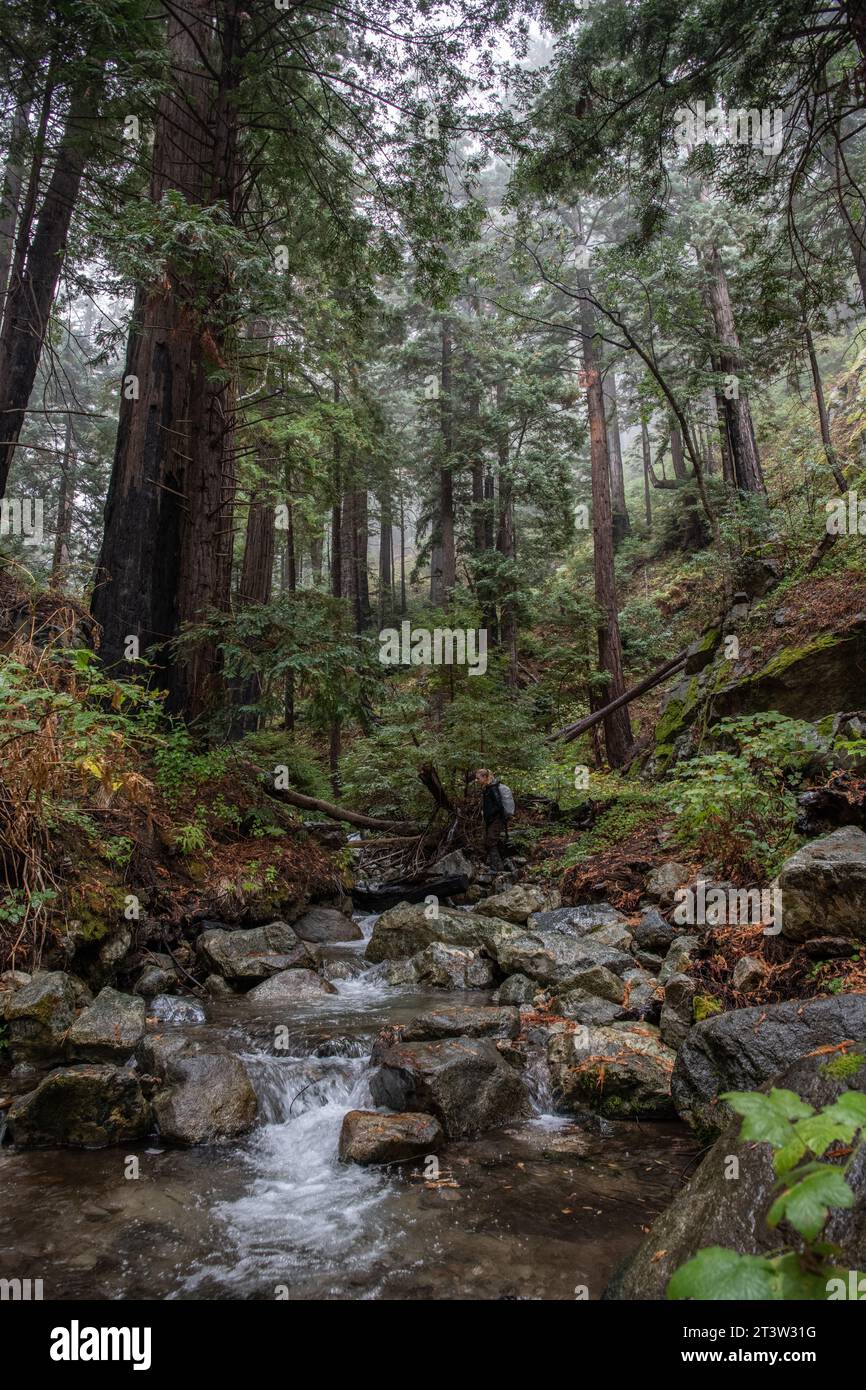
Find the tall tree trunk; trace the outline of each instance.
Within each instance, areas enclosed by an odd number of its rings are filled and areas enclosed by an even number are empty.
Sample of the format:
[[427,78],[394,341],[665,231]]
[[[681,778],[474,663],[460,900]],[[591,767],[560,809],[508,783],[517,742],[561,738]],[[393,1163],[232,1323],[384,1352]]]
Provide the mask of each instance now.
[[683,446],[682,432],[679,426],[675,421],[671,420],[670,425],[670,444],[674,478],[682,480],[688,478],[688,471],[685,462]]
[[818,410],[822,442],[829,467],[839,488],[843,494],[847,491],[847,484],[838,461],[831,439],[828,415],[814,342],[808,323],[804,322],[803,329],[810,365],[815,396]]
[[[514,561],[516,554],[516,540],[514,520],[513,478],[511,472],[508,428],[504,412],[506,391],[504,383],[499,381],[496,388],[497,413],[500,419],[497,444],[499,499],[499,523],[495,547],[504,558]],[[500,639],[507,653],[508,663],[506,680],[509,687],[515,690],[518,679],[518,630],[515,600],[508,594],[501,605]]]
[[[209,319],[201,306],[202,288],[181,265],[168,264],[163,281],[137,296],[124,376],[124,388],[93,612],[103,627],[103,652],[108,662],[122,663],[126,634],[139,633],[143,645],[166,642],[210,608],[225,609],[231,596],[234,386],[226,361],[229,328]],[[239,186],[236,173],[234,96],[240,80],[238,6],[221,7],[218,25],[216,0],[189,0],[182,13],[170,11],[167,38],[173,80],[160,99],[157,115],[150,196],[157,205],[168,191],[179,192],[190,204],[224,203],[236,218]],[[166,675],[171,707],[193,717],[203,712],[219,681],[219,652],[210,643],[169,659]],[[207,300],[219,298],[210,284]]]
[[[267,604],[271,600],[274,562],[275,514],[273,505],[253,497],[248,508],[244,550],[236,600],[239,606]],[[261,684],[257,675],[236,682],[233,701],[241,707],[255,704],[261,697]],[[232,722],[234,736],[255,730],[259,723],[259,717],[251,711],[237,713]]]
[[[330,552],[331,574],[331,593],[336,598],[343,597],[343,572],[344,568],[342,515],[343,493],[341,446],[339,434],[335,432],[333,447],[333,503],[331,511],[331,545]],[[339,378],[335,375],[333,383],[333,398],[335,405],[339,403],[341,396]]]
[[[93,153],[97,138],[97,107],[102,88],[101,75],[74,89],[51,175],[22,264],[13,268],[6,301],[0,345],[0,496],[4,495],[15,448],[21,433],[42,350],[48,331],[50,314],[61,270],[72,215],[78,198],[82,174]],[[21,231],[27,231],[23,217]]]
[[431,558],[431,597],[434,603],[449,603],[456,584],[456,561],[452,462],[453,446],[453,422],[452,325],[448,319],[443,319],[441,331],[441,380],[440,401],[441,461],[439,472],[438,516],[434,536],[434,547]]
[[650,472],[651,464],[650,443],[647,422],[642,418],[641,426],[645,513],[647,528],[652,529],[652,509]]
[[401,476],[400,485],[400,610],[401,616],[405,616],[407,608],[406,565],[405,501],[404,496],[403,481]]
[[725,417],[732,465],[736,486],[740,492],[766,494],[748,398],[742,383],[734,379],[742,368],[741,348],[735,325],[727,277],[717,248],[713,245],[706,254],[705,262],[708,275],[708,296],[718,344],[717,352],[720,372],[732,379],[727,388],[721,391],[721,402]]
[[618,403],[615,370],[611,365],[605,373],[603,380],[603,389],[606,414],[608,454],[610,466],[613,536],[615,544],[630,533],[630,522],[626,505],[623,462],[618,417]]
[[[614,568],[613,531],[605,408],[594,317],[589,300],[582,296],[580,303],[581,328],[589,423],[592,490],[595,598],[598,615],[597,635],[600,670],[608,675],[608,685],[599,697],[605,704],[625,692]],[[629,717],[625,707],[621,707],[604,720],[605,742],[608,761],[612,767],[622,766],[627,760],[633,743]]]
[[324,539],[321,529],[315,529],[310,536],[310,553],[311,571],[314,584],[321,583],[323,567]]
[[392,501],[390,492],[387,487],[381,494],[379,501],[380,523],[379,554],[378,613],[380,628],[384,625],[387,618],[391,616],[393,608],[393,544]]
[[74,503],[76,466],[72,421],[72,417],[69,413],[66,418],[63,457],[61,466],[51,580],[53,588],[62,588],[67,579],[70,562],[70,545]]
[[31,99],[27,97],[17,100],[13,118],[8,152],[0,197],[0,317],[1,321],[9,281],[19,216],[23,183],[23,169],[29,126]]

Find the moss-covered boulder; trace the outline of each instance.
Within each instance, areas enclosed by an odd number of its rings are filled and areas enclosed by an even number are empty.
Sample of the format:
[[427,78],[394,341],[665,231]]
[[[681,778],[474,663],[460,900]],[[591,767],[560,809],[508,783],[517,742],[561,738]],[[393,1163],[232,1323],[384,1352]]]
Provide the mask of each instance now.
[[31,1061],[46,1064],[63,1060],[66,1037],[81,1008],[92,1000],[89,991],[76,977],[60,971],[39,971],[34,974],[29,984],[0,996],[3,1020],[7,1026],[10,1053],[14,1061]]
[[569,1112],[591,1110],[610,1118],[666,1118],[675,1114],[670,1092],[670,1080],[676,1054],[662,1042],[657,1029],[647,1024],[614,1024],[606,1028],[558,1023],[551,1029],[547,1049],[552,1088],[557,1108]]
[[862,700],[866,665],[866,619],[862,617],[838,631],[819,634],[803,646],[784,648],[755,672],[714,691],[711,702],[711,718],[735,717],[772,709],[788,717],[809,721],[840,711],[858,708]]
[[677,1111],[703,1138],[716,1138],[731,1118],[729,1108],[717,1098],[727,1090],[756,1090],[798,1056],[851,1039],[866,1037],[866,994],[845,994],[823,999],[798,1000],[731,1011],[711,1017],[691,1028],[678,1052],[672,1080],[672,1092]]
[[151,1125],[151,1113],[136,1075],[131,1069],[107,1065],[81,1065],[56,1069],[48,1074],[34,1091],[16,1100],[8,1114],[9,1129],[14,1143],[23,1147],[61,1147],[96,1148],[136,1141],[147,1135]]

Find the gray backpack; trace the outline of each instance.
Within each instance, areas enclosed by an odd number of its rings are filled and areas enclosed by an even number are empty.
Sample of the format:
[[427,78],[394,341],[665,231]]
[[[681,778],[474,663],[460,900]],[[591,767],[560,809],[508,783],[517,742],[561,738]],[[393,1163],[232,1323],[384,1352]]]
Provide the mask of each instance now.
[[515,815],[515,801],[511,789],[505,784],[499,781],[498,788],[503,814],[507,821]]

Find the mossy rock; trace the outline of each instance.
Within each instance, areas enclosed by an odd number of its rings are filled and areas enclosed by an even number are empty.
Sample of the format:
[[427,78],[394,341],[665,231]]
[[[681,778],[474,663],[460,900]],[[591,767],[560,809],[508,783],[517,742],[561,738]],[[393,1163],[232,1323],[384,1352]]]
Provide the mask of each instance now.
[[866,661],[866,618],[840,632],[821,634],[803,646],[784,648],[752,675],[723,687],[711,696],[712,719],[741,716],[772,709],[790,718],[817,720],[841,710],[856,708],[862,703],[864,665]]

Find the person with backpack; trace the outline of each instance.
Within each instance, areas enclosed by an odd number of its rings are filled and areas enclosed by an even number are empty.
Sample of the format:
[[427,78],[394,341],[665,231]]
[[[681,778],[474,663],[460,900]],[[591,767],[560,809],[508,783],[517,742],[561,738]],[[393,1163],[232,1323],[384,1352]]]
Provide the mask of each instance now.
[[482,788],[482,811],[485,828],[485,848],[488,866],[494,874],[500,872],[503,867],[499,849],[500,840],[503,835],[507,836],[508,824],[515,812],[515,803],[512,791],[486,768],[479,768],[475,774],[476,783]]

